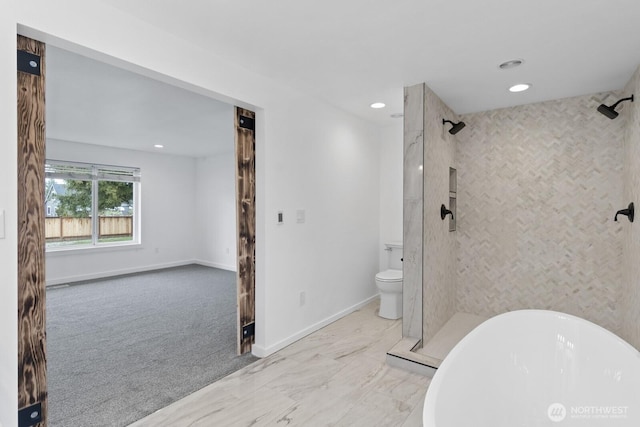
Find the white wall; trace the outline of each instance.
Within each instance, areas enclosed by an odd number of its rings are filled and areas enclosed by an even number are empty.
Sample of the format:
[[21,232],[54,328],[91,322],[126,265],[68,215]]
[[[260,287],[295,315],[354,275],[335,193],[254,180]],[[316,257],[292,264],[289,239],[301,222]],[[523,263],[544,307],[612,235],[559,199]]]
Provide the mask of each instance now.
[[[267,277],[266,283],[257,283],[256,288],[266,285],[265,299],[266,315],[266,345],[257,344],[257,350],[267,354],[287,344],[342,314],[376,293],[374,277],[378,267],[378,229],[379,225],[378,200],[378,145],[373,131],[363,122],[345,119],[344,114],[312,100],[300,97],[284,105],[275,106],[267,111],[272,122],[280,124],[270,128],[266,157],[267,167],[265,206],[261,216],[265,221],[266,233],[256,238],[266,240],[267,248],[263,256]],[[296,223],[296,210],[305,210],[305,224]],[[276,225],[277,211],[284,213],[284,224]],[[300,306],[300,292],[306,292],[306,305]]]
[[17,159],[16,107],[17,103],[16,93],[16,37],[15,16],[12,3],[7,4],[3,3],[0,15],[0,55],[3,59],[0,64],[0,183],[0,213],[4,212],[4,223],[0,222],[0,236],[4,231],[4,238],[0,238],[0,427],[13,427],[17,426],[17,285]]
[[[89,55],[171,82],[181,81],[182,85],[257,110],[257,194],[256,353],[267,354],[364,302],[376,293],[372,278],[378,269],[379,222],[378,179],[379,150],[377,133],[367,123],[329,105],[292,91],[250,71],[225,61],[166,32],[130,17],[97,1],[69,0],[63,2],[47,0],[4,1],[0,22],[0,73],[0,152],[0,175],[3,179],[0,191],[0,209],[7,209],[7,237],[0,241],[0,256],[3,261],[2,286],[0,293],[0,421],[4,427],[15,427],[17,402],[16,363],[17,329],[15,316],[17,223],[15,126],[16,120],[15,35],[18,23],[22,33],[73,51]],[[306,208],[307,222],[299,225],[290,220],[297,208]],[[281,227],[275,224],[275,211],[283,208],[290,221]],[[306,304],[300,308],[298,303],[301,286],[307,293]],[[191,67],[194,58],[198,58],[199,67]]]
[[379,129],[380,141],[380,216],[379,270],[386,269],[388,261],[387,253],[384,249],[384,244],[393,241],[397,242],[403,240],[403,122],[401,118],[393,125]]
[[46,260],[46,276],[48,285],[187,264],[196,258],[197,248],[195,243],[197,234],[196,223],[196,159],[187,157],[159,154],[47,139],[47,158],[51,159],[137,167],[141,168],[141,232],[142,242],[140,246],[54,252],[48,252]]
[[[197,159],[196,210],[198,214],[196,218],[197,236],[197,261],[201,264],[233,271],[237,271],[236,212],[235,183],[235,156],[233,150],[233,135],[229,134],[229,143],[231,151],[213,156]],[[233,117],[229,117],[232,125]]]

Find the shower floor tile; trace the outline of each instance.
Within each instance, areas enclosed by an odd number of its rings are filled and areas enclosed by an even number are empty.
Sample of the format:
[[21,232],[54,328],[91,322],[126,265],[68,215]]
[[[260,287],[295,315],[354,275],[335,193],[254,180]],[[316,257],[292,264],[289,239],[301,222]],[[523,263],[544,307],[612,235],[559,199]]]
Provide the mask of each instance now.
[[434,336],[432,339],[421,348],[415,351],[418,353],[440,361],[440,363],[459,341],[481,323],[488,319],[487,318],[467,313],[456,313]]

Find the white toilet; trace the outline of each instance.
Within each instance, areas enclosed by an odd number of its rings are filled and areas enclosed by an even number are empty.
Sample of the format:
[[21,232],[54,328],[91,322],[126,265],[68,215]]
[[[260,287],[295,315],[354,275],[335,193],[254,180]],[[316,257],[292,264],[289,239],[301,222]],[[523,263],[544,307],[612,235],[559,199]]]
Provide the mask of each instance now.
[[379,316],[388,319],[398,319],[402,317],[402,301],[403,279],[402,264],[403,248],[402,243],[385,243],[386,249],[388,253],[388,269],[378,273],[375,277],[376,286],[380,292],[380,301]]

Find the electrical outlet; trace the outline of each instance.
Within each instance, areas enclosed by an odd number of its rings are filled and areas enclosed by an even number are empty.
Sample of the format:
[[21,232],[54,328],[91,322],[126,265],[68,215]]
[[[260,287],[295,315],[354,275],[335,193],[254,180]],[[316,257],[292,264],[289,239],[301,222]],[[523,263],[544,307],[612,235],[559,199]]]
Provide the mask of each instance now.
[[301,291],[299,295],[300,305],[300,306],[304,306],[306,302],[306,293],[305,291]]

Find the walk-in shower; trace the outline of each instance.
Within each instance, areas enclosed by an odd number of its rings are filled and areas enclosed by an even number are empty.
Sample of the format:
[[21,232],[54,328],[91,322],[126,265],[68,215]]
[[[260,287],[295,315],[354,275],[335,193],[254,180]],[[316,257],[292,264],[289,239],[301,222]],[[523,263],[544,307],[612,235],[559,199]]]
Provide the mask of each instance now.
[[[627,204],[638,200],[635,182],[639,112],[635,103],[620,105],[624,100],[631,101],[638,86],[630,83],[624,90],[626,98],[606,93],[579,96],[457,116],[436,94],[423,84],[405,88],[404,238],[403,341],[388,354],[387,360],[400,366],[405,360],[413,363],[407,369],[433,373],[459,340],[487,319],[509,311],[525,309],[552,310],[578,316],[620,335],[634,346],[640,342],[636,337],[637,260],[629,234],[635,233]],[[456,139],[446,132],[462,120],[473,132],[461,132],[458,125]],[[624,120],[603,121],[602,110],[620,115]],[[457,186],[450,187],[452,169],[457,173]],[[452,229],[447,222],[453,214],[458,225]]]

